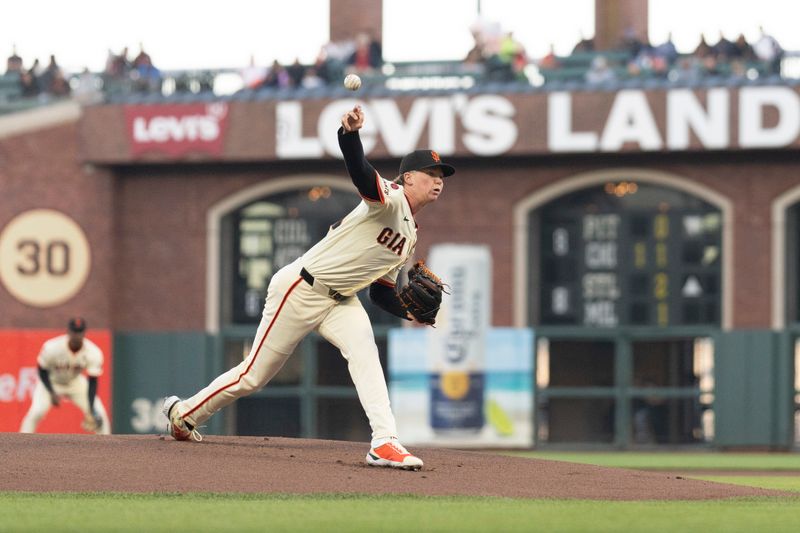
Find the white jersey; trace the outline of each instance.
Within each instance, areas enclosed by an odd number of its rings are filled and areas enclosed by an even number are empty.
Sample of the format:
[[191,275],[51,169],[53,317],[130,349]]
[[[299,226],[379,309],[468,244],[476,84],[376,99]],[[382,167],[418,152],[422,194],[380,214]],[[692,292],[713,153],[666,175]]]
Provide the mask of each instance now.
[[102,375],[103,354],[99,347],[91,341],[84,337],[82,347],[76,352],[72,352],[68,345],[69,336],[65,334],[46,341],[43,345],[36,363],[42,368],[48,371],[51,382],[55,384],[65,385],[69,383],[85,371],[90,376],[98,376]]
[[304,254],[301,261],[303,267],[322,283],[345,296],[349,296],[377,281],[394,287],[399,272],[412,254],[417,240],[417,227],[402,186],[377,176],[380,201],[365,199],[343,219],[332,226],[326,236]]

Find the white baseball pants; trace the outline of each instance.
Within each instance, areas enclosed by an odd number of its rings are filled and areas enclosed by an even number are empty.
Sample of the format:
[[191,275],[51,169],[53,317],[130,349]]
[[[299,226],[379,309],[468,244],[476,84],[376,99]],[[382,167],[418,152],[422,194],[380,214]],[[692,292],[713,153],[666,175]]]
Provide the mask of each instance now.
[[[52,406],[51,395],[42,382],[38,380],[32,395],[32,403],[21,424],[20,433],[34,433],[41,419],[48,413]],[[67,384],[52,383],[53,390],[60,397],[67,398],[73,403],[84,413],[89,412],[88,401],[88,379],[81,374]],[[109,419],[101,399],[96,395],[94,402],[95,412],[103,419],[98,434],[111,434]]]
[[370,320],[358,298],[353,296],[338,302],[313,290],[309,284],[300,277],[301,259],[277,271],[270,282],[264,310],[250,353],[240,364],[219,376],[206,387],[190,398],[179,403],[176,407],[184,420],[195,427],[201,424],[222,408],[239,398],[261,389],[274,377],[302,339],[312,331],[316,331],[340,350],[346,361],[360,401],[371,425],[373,439],[397,436],[395,420],[391,410],[389,397]]

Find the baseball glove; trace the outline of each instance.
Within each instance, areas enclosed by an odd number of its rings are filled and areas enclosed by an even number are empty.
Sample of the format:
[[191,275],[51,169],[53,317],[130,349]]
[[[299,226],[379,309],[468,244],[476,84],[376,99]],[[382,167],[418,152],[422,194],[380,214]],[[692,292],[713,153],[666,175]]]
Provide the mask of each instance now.
[[100,416],[92,412],[84,413],[84,418],[81,424],[81,426],[84,431],[96,433],[100,430],[102,424],[102,420]]
[[429,270],[423,261],[418,261],[408,272],[408,284],[401,289],[398,296],[402,305],[418,322],[433,326],[442,301],[442,294],[447,292],[444,284],[439,277]]

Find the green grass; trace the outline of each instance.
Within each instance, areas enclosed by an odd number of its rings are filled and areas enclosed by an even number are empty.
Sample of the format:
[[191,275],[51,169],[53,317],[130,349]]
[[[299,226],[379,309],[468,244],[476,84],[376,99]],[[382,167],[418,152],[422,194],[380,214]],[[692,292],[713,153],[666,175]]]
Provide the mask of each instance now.
[[82,532],[107,531],[354,531],[462,532],[467,531],[599,531],[708,532],[797,531],[800,499],[790,498],[773,499],[757,498],[700,502],[630,502],[496,499],[492,498],[391,496],[288,496],[190,494],[184,495],[60,494],[0,493],[0,531],[78,531]]
[[688,477],[716,482],[778,490],[794,492],[800,493],[800,475],[796,476],[706,476],[708,475],[696,476],[693,475]]
[[599,452],[510,452],[511,455],[534,458],[590,464],[601,466],[642,469],[680,470],[684,469],[753,470],[797,470],[800,476],[800,453],[689,453]]

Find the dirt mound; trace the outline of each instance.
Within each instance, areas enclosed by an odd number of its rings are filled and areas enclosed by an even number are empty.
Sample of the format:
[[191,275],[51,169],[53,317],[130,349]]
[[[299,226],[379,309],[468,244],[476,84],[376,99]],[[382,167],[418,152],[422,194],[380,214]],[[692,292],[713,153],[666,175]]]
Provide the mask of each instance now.
[[684,500],[786,495],[781,492],[687,479],[677,475],[509,457],[484,453],[431,448],[413,448],[427,465],[418,473],[366,466],[364,460],[367,450],[363,443],[283,438],[209,436],[201,443],[180,442],[156,435],[139,436],[125,435],[102,436],[0,433],[0,461],[3,465],[0,487],[2,491],[214,492],[281,493],[402,493],[426,495],[460,495],[523,498],[566,498],[614,500]]

